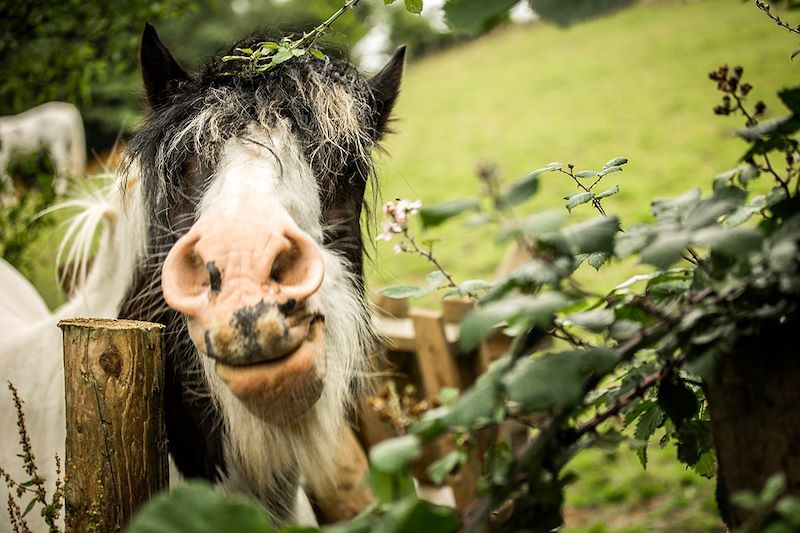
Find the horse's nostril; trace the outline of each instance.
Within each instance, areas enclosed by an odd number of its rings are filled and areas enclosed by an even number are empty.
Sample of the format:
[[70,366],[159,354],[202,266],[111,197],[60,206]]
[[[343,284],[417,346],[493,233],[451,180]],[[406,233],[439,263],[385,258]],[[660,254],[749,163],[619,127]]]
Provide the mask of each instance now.
[[299,283],[302,272],[299,263],[301,253],[293,243],[290,248],[280,253],[274,262],[270,270],[269,279],[275,283],[293,285]]
[[205,264],[209,275],[209,279],[210,289],[212,293],[219,293],[221,289],[222,280],[221,279],[221,274],[214,261],[209,261]]

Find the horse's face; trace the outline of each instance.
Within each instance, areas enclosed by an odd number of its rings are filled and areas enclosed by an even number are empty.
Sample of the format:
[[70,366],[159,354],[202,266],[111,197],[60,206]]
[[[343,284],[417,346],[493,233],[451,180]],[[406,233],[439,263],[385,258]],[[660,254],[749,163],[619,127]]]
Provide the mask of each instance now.
[[[141,54],[146,93],[154,112],[144,127],[142,153],[160,128],[173,131],[156,140],[154,164],[162,169],[144,180],[152,215],[150,233],[155,256],[165,255],[160,281],[165,303],[185,317],[190,340],[205,359],[205,364],[252,413],[269,422],[281,424],[297,419],[317,401],[325,388],[327,366],[342,374],[342,365],[329,365],[329,357],[341,356],[327,344],[342,344],[347,335],[359,335],[362,324],[348,330],[347,320],[364,320],[361,269],[361,241],[359,219],[369,165],[369,151],[380,135],[397,94],[402,64],[402,51],[372,81],[328,79],[323,66],[309,61],[255,80],[211,76],[196,81],[181,69],[150,27],[143,36]],[[286,92],[269,84],[280,85],[283,76],[308,91],[286,99]],[[147,160],[139,160],[139,168],[149,167]]]

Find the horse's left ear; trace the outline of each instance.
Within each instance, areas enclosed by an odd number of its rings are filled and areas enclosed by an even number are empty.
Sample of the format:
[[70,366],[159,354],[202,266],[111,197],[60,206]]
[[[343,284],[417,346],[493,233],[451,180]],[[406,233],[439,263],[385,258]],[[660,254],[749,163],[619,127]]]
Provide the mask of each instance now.
[[368,80],[368,83],[376,102],[378,117],[377,127],[380,134],[384,133],[392,110],[399,94],[404,68],[404,60],[407,46],[403,45],[396,50],[386,65],[378,73]]
[[140,60],[146,98],[150,106],[153,110],[175,93],[178,85],[182,82],[191,80],[191,76],[179,65],[172,54],[159,37],[154,27],[146,22],[142,37],[140,51]]

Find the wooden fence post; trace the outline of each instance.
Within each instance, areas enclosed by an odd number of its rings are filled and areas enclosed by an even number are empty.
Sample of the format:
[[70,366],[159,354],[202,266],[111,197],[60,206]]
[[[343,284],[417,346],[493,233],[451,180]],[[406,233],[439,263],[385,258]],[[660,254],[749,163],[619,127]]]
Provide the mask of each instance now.
[[66,405],[66,501],[65,510],[66,532],[120,532],[138,508],[154,495],[169,485],[167,444],[163,408],[164,365],[161,340],[163,325],[123,320],[74,319],[58,322],[63,332]]

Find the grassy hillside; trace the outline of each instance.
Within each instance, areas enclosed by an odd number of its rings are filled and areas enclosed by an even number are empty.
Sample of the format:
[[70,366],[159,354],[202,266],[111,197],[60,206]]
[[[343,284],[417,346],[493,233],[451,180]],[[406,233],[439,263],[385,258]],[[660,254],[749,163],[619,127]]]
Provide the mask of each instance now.
[[[775,89],[797,80],[800,63],[792,64],[788,56],[797,43],[788,32],[780,30],[749,2],[733,0],[669,0],[652,2],[565,30],[536,23],[506,30],[409,66],[397,112],[396,134],[385,142],[390,156],[382,158],[381,190],[383,199],[419,198],[428,203],[453,197],[474,195],[480,189],[473,172],[477,161],[495,161],[509,180],[551,161],[574,162],[577,168],[597,168],[610,158],[622,154],[631,160],[625,172],[607,176],[608,186],[619,184],[623,192],[605,201],[606,211],[620,215],[625,226],[647,217],[651,197],[675,195],[695,186],[707,187],[710,177],[735,165],[744,145],[731,134],[740,124],[737,119],[713,116],[712,109],[720,97],[706,74],[721,64],[743,65],[746,79],[756,87],[750,99],[775,103]],[[502,255],[488,231],[467,232],[455,221],[425,237],[443,237],[436,254],[462,279],[489,276]],[[431,269],[422,260],[408,255],[397,256],[382,242],[370,276],[373,287],[421,278]],[[561,197],[575,189],[564,175],[546,174],[538,196],[522,207],[521,213],[564,206]],[[635,266],[627,264],[597,276],[582,271],[583,280],[600,290],[634,272]],[[576,217],[594,215],[587,206],[575,210]]]

